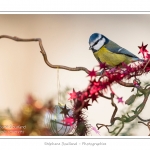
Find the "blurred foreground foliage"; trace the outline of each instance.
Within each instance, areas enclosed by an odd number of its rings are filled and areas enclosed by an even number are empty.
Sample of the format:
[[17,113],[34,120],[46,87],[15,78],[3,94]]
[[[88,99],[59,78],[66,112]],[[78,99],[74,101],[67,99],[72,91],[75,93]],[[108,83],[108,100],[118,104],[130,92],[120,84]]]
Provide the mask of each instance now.
[[[5,111],[1,111],[0,114],[0,136],[51,136],[52,134],[48,128],[47,129],[44,123],[44,115],[46,111],[47,110],[51,110],[51,107],[54,100],[54,98],[52,98],[45,103],[44,103],[33,96],[32,95],[28,95],[25,101],[25,102],[18,113],[16,114],[12,114],[10,109],[8,109]],[[70,88],[66,88],[62,93],[62,99],[65,99],[65,96],[69,89]]]
[[[33,96],[32,95],[28,95],[25,101],[25,102],[18,113],[16,114],[12,114],[10,109],[8,109],[5,111],[0,112],[0,136],[53,136],[53,132],[50,131],[50,128],[47,128],[44,123],[44,116],[47,110],[51,111],[52,109],[52,103],[54,102],[55,96],[44,103]],[[137,136],[133,133],[133,129],[137,129],[139,125],[136,119],[129,124],[123,130],[119,135],[120,136]],[[66,103],[66,96],[70,88],[66,88],[61,94],[62,103]],[[126,113],[131,111],[131,110],[134,106],[132,105],[131,104]],[[118,122],[112,127],[114,128],[120,126],[120,123]],[[114,136],[116,133],[115,131],[108,135]],[[82,128],[78,128],[77,130],[79,131],[80,129],[83,130]],[[121,113],[124,113],[122,110]]]

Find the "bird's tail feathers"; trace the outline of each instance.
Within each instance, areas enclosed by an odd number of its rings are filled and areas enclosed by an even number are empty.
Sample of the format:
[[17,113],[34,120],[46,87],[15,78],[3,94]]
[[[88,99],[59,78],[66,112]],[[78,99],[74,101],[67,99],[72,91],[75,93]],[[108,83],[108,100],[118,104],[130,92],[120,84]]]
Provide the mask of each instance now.
[[142,59],[139,58],[139,62],[140,61],[144,62],[146,60]]
[[135,61],[139,61],[144,62],[144,59],[136,58],[131,59],[135,62]]

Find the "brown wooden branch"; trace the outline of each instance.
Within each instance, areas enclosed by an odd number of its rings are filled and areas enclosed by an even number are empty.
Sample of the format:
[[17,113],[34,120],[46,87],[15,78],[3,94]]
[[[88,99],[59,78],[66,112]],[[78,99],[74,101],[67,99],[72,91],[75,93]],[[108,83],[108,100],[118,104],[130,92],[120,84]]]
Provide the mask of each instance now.
[[110,125],[101,124],[97,123],[96,125],[98,129],[98,130],[102,128],[102,127],[106,127],[108,132],[111,133],[115,131],[113,130],[114,131],[110,131],[108,127],[112,126]]
[[138,115],[138,119],[144,122],[149,122],[150,120],[150,119],[144,119],[139,116]]
[[[114,108],[115,106],[115,108],[110,121],[111,123],[110,125],[106,125],[97,123],[96,125],[98,129],[98,130],[102,127],[106,127],[109,133],[111,133],[108,128],[109,127],[113,125],[116,120],[117,120],[121,121],[122,125],[121,127],[115,135],[116,136],[120,133],[123,128],[125,123],[133,121],[142,111],[144,109],[144,105],[145,106],[149,96],[150,92],[150,88],[144,89],[141,87],[137,87],[138,90],[144,94],[144,99],[142,103],[137,107],[135,111],[133,111],[134,113],[134,115],[130,117],[128,114],[128,116],[122,115],[121,119],[120,117],[115,117],[118,109],[116,104],[115,104],[113,100],[114,96],[113,92],[112,94],[111,92],[111,103]],[[121,83],[120,81],[121,85],[127,86],[132,87],[131,85],[133,84],[131,83],[126,83],[121,81]],[[150,125],[148,126],[149,128],[150,126]],[[115,129],[116,131],[116,128]]]
[[111,100],[111,97],[108,97],[103,94],[99,92],[99,95],[104,98],[110,100]]
[[134,87],[136,86],[132,83],[127,83],[122,81],[118,81],[120,82],[116,82],[119,84],[126,87]]
[[110,120],[111,124],[114,124],[115,120],[115,116],[118,110],[118,108],[116,104],[114,102],[113,97],[114,99],[114,95],[115,94],[111,93],[111,103],[114,108],[115,108],[111,118],[111,122]]
[[[115,131],[115,130],[119,128],[119,127],[116,128],[112,131],[110,131],[108,127],[111,127],[117,119],[120,120],[120,118],[118,117],[115,118],[115,116],[117,112],[118,108],[116,104],[115,104],[113,100],[114,96],[113,92],[112,94],[111,92],[111,97],[110,98],[108,97],[107,99],[111,100],[111,103],[114,108],[115,106],[115,108],[110,121],[110,123],[112,124],[108,125],[97,123],[96,125],[98,129],[98,130],[103,127],[106,127],[109,133],[111,133]],[[123,124],[120,130],[119,129],[119,133],[118,131],[116,135],[118,135],[122,129],[124,125],[125,124]]]
[[76,114],[83,109],[85,102],[86,101],[80,101],[76,100],[75,105],[78,106],[79,104],[79,107],[78,108],[74,110],[74,114]]
[[89,71],[87,68],[83,67],[76,67],[74,68],[66,66],[60,65],[55,65],[51,64],[48,60],[47,55],[45,51],[43,46],[42,41],[40,38],[35,38],[25,39],[14,36],[14,37],[6,35],[2,35],[1,34],[0,39],[3,38],[5,38],[13,40],[19,42],[35,42],[33,41],[37,42],[35,41],[39,42],[39,45],[41,50],[40,52],[42,53],[45,63],[51,68],[57,69],[57,68],[66,70],[71,71],[85,71],[88,75]]

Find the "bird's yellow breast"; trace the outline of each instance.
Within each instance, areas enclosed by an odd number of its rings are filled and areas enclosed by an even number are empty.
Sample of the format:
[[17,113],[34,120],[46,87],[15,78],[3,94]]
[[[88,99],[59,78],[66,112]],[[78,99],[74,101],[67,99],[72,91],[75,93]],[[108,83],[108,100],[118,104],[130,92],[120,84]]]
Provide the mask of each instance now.
[[103,63],[107,63],[106,64],[113,67],[118,65],[124,62],[125,63],[127,64],[131,62],[131,57],[126,56],[126,55],[114,53],[106,49],[104,45],[103,47],[98,50],[98,51],[94,53],[94,55],[96,58],[97,59],[101,59],[99,60]]

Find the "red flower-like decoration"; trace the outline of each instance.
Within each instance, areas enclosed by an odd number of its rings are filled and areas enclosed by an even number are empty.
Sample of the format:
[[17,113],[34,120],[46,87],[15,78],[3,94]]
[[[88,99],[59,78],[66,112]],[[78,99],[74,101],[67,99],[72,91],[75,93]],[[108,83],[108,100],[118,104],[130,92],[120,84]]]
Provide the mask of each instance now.
[[73,88],[73,92],[68,94],[70,95],[70,96],[69,100],[76,99],[78,95],[77,94]]
[[91,78],[96,77],[96,73],[98,72],[93,69],[92,71],[89,71],[88,76],[92,77],[90,78],[93,79]]
[[72,117],[67,117],[63,120],[62,121],[67,125],[68,125],[72,126],[74,122],[74,118]]
[[144,58],[145,58],[145,54],[149,52],[148,51],[146,48],[148,44],[147,45],[143,45],[143,41],[141,46],[139,46],[137,47],[141,50],[137,53],[140,54],[138,53],[142,53],[143,57]]
[[146,54],[145,58],[150,59],[150,54],[146,53]]
[[89,100],[85,102],[83,108],[86,108],[88,111],[88,107],[92,105],[90,103],[89,105]]
[[99,64],[99,68],[102,69],[106,69],[108,67],[106,63],[104,63],[100,62]]
[[123,103],[124,101],[123,102],[122,97],[118,98],[120,97],[117,98],[118,102],[119,103]]

